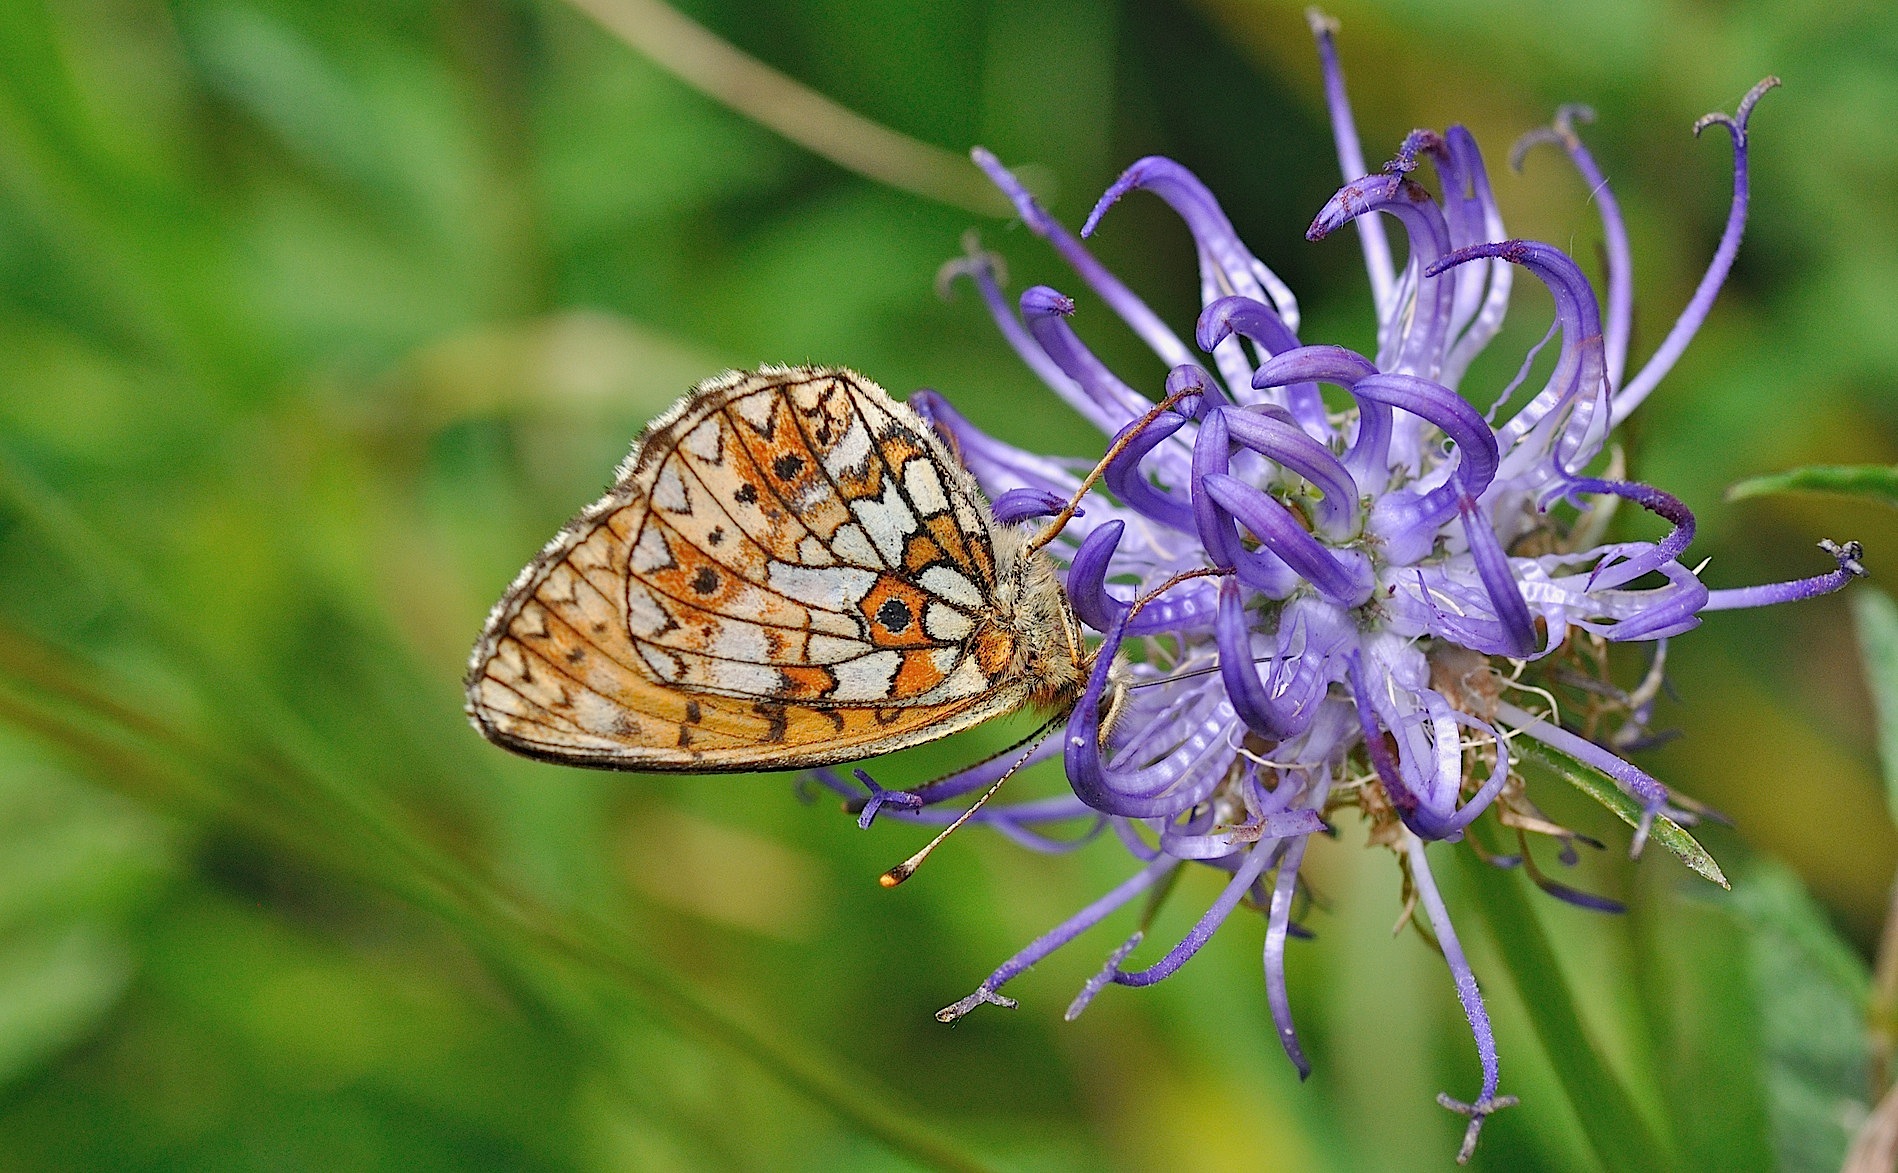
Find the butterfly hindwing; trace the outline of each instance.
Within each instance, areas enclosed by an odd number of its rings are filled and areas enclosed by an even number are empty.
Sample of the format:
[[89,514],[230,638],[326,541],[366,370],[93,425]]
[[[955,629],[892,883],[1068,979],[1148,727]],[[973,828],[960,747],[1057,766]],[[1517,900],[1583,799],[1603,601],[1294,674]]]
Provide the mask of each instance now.
[[492,614],[470,664],[468,711],[485,735],[535,757],[628,769],[794,768],[874,754],[938,737],[1022,705],[1024,683],[999,679],[1000,660],[976,644],[996,591],[994,538],[979,490],[919,419],[866,380],[845,371],[804,368],[732,375],[700,386],[642,436],[611,493],[575,519],[522,574]]

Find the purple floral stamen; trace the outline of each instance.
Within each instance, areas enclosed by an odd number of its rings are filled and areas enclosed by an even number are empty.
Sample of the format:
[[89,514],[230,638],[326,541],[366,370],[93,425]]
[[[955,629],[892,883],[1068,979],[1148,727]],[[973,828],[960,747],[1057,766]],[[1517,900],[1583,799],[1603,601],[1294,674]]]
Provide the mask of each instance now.
[[[1747,123],[1773,78],[1750,91],[1735,116],[1711,115],[1694,128],[1724,124],[1734,147],[1732,210],[1708,273],[1655,355],[1624,384],[1632,326],[1631,259],[1618,205],[1574,126],[1587,112],[1571,106],[1521,144],[1557,143],[1590,187],[1606,241],[1607,312],[1580,267],[1556,247],[1507,237],[1479,150],[1466,129],[1413,132],[1382,172],[1366,174],[1328,19],[1312,18],[1345,184],[1312,221],[1310,239],[1355,225],[1379,318],[1375,355],[1300,341],[1298,304],[1281,280],[1246,248],[1212,194],[1187,170],[1163,158],[1140,159],[1102,196],[1077,237],[1052,218],[992,154],[973,157],[1093,295],[1150,347],[1168,370],[1162,404],[1107,367],[1075,331],[1092,311],[1056,289],[1033,286],[1011,307],[994,260],[974,247],[943,274],[972,280],[1007,341],[1060,398],[1117,443],[1097,485],[1050,544],[1077,617],[1102,637],[1093,671],[1065,726],[1030,758],[1061,756],[1072,795],[982,808],[973,818],[1039,850],[1067,850],[1108,828],[1142,865],[1128,880],[1026,947],[938,1017],[950,1022],[984,1003],[1014,1006],[1001,987],[1191,861],[1226,872],[1227,886],[1186,937],[1146,966],[1132,965],[1146,932],[1126,938],[1072,1002],[1070,1019],[1112,985],[1152,985],[1183,966],[1245,900],[1267,910],[1263,960],[1269,1007],[1284,1050],[1303,1077],[1310,1068],[1294,1029],[1283,959],[1308,841],[1337,809],[1357,806],[1374,843],[1392,848],[1445,959],[1476,1045],[1483,1082],[1474,1101],[1439,1100],[1470,1119],[1459,1161],[1468,1159],[1486,1117],[1515,1100],[1499,1093],[1498,1055],[1484,1002],[1428,866],[1427,844],[1460,841],[1486,812],[1515,834],[1551,834],[1570,864],[1577,835],[1547,822],[1525,798],[1509,743],[1524,738],[1608,775],[1639,807],[1633,854],[1660,822],[1691,824],[1699,810],[1619,755],[1642,742],[1663,659],[1632,695],[1606,682],[1605,647],[1616,642],[1665,640],[1697,625],[1703,612],[1812,598],[1863,574],[1858,545],[1823,543],[1837,568],[1799,581],[1711,592],[1681,559],[1694,535],[1693,512],[1666,492],[1601,471],[1610,430],[1655,388],[1706,318],[1738,248],[1747,210]],[[1158,196],[1183,220],[1196,245],[1203,310],[1191,334],[1197,353],[1083,244],[1118,200],[1139,190]],[[978,431],[931,391],[910,402],[961,454],[1006,525],[1060,515],[1090,466],[1014,448]],[[1528,271],[1554,298],[1554,323],[1485,415],[1456,389],[1472,360],[1499,332],[1517,268]],[[1013,755],[904,793],[819,772],[861,815],[938,824],[955,816],[940,804],[989,784]],[[1662,540],[1594,543],[1594,511],[1626,500],[1672,525]],[[1567,729],[1550,693],[1516,681],[1537,664],[1555,681],[1583,678],[1595,740]],[[1521,866],[1550,894],[1599,911],[1621,907],[1543,877],[1524,844],[1522,855],[1479,854],[1497,866]],[[1543,346],[1560,337],[1547,381],[1512,411],[1505,407]],[[1409,247],[1397,266],[1382,219],[1395,220]],[[1347,410],[1328,410],[1319,385],[1342,388]],[[1416,179],[1427,162],[1444,194],[1436,198]],[[1076,822],[1085,833],[1055,837],[1042,828]]]

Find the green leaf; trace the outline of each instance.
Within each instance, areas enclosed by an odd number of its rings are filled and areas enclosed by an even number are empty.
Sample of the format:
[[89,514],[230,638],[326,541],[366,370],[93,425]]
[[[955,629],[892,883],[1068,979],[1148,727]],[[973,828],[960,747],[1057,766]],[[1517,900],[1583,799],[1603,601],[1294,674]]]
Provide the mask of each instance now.
[[1758,1007],[1765,1072],[1769,1125],[1780,1168],[1785,1173],[1816,1173],[1838,1169],[1852,1137],[1846,1122],[1867,1111],[1867,1043],[1862,1009],[1871,983],[1862,960],[1842,941],[1791,871],[1763,860],[1747,868],[1734,890],[1733,908],[1748,931],[1746,961]]
[[[1639,825],[1643,812],[1640,804],[1623,790],[1606,774],[1564,753],[1525,737],[1513,742],[1511,748],[1518,757],[1532,761],[1586,793],[1632,827]],[[1664,816],[1655,816],[1649,837],[1674,853],[1695,873],[1725,888],[1730,886],[1718,863],[1681,825]]]
[[1861,655],[1876,712],[1879,750],[1887,791],[1888,805],[1898,821],[1898,608],[1889,595],[1872,587],[1860,587],[1851,597]]
[[1763,1015],[1749,968],[1744,962],[1752,938],[1727,894],[1650,871],[1641,878],[1647,891],[1631,904],[1628,921],[1634,946],[1632,988],[1641,1003],[1662,1100],[1690,1169],[1775,1169],[1775,1141],[1769,1118]]
[[1813,466],[1747,479],[1728,488],[1727,500],[1791,492],[1815,492],[1864,497],[1898,507],[1898,466]]

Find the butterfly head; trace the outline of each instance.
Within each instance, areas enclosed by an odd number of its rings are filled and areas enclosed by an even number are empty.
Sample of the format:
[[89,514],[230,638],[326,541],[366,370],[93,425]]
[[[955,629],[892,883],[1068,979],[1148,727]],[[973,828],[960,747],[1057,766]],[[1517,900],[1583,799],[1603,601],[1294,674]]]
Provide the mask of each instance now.
[[[1085,685],[1095,659],[1057,576],[1053,562],[1044,552],[1027,550],[1028,534],[1005,528],[997,532],[998,565],[1017,568],[1015,578],[998,583],[994,622],[975,633],[975,653],[992,680],[1002,678],[1025,681],[1028,688],[1028,703],[1039,708],[1065,710],[1072,707]],[[1024,547],[1018,552],[1007,547],[1018,544]]]

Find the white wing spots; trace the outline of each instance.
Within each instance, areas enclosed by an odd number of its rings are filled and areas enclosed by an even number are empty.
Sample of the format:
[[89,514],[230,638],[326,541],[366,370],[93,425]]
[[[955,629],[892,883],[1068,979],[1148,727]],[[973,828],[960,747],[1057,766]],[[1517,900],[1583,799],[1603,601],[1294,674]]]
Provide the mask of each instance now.
[[627,626],[633,636],[649,639],[673,626],[674,622],[667,610],[663,608],[651,592],[637,583],[629,580],[627,584]]
[[764,432],[770,424],[771,418],[777,402],[775,394],[769,391],[749,395],[732,401],[728,406],[742,419],[760,433]]
[[806,647],[806,661],[816,664],[834,664],[860,657],[873,650],[870,645],[859,640],[834,637],[820,634],[811,634]]
[[851,423],[839,441],[830,447],[820,450],[823,466],[833,479],[843,480],[861,476],[872,453],[871,437],[861,418],[853,415]]
[[707,687],[745,696],[772,696],[782,679],[777,668],[757,663],[707,659],[700,667]]
[[934,595],[971,611],[982,610],[984,601],[980,592],[972,582],[959,572],[944,566],[937,565],[926,568],[920,577],[920,584]]
[[683,671],[683,666],[678,656],[646,643],[640,643],[636,646],[642,658],[653,671],[658,679],[664,682],[671,683],[678,681]]
[[936,670],[946,677],[951,676],[964,653],[960,647],[942,647],[929,652],[931,661]]
[[630,554],[630,565],[634,571],[644,574],[672,567],[675,563],[671,553],[658,526],[649,524],[643,527],[641,533]]
[[903,470],[903,484],[906,492],[919,511],[926,516],[943,512],[950,506],[939,475],[933,461],[917,457],[905,463]]
[[611,735],[623,718],[625,710],[606,697],[590,690],[584,690],[575,695],[572,711],[573,720],[581,728],[598,735]]
[[819,634],[832,635],[847,639],[860,639],[866,635],[864,621],[856,614],[842,614],[819,608],[813,608],[806,611],[808,617],[807,628],[814,636]]
[[[616,625],[620,620],[616,603],[610,599],[591,581],[580,576],[567,566],[562,565],[550,572],[539,593],[541,600],[557,601],[562,610],[572,609],[564,618],[568,624],[587,624]],[[523,617],[533,613],[544,632],[547,627],[545,602],[522,607]]]
[[868,593],[879,577],[875,571],[851,567],[830,567],[816,568],[791,565],[773,560],[769,565],[768,574],[771,589],[788,598],[810,606],[841,612],[856,607]]
[[836,560],[829,545],[814,535],[808,535],[799,541],[796,552],[799,562],[807,566],[818,567],[834,565]]
[[848,524],[841,527],[830,537],[830,548],[846,562],[858,566],[881,569],[884,563],[866,535],[863,527],[856,524]]
[[650,499],[655,506],[674,514],[690,514],[693,510],[692,500],[677,465],[671,461],[667,461],[650,491]]
[[924,631],[933,639],[946,643],[958,643],[973,630],[973,623],[969,616],[957,609],[937,601],[932,601],[925,607],[924,620]]
[[695,652],[683,651],[675,654],[681,669],[678,678],[671,682],[681,691],[704,691],[751,697],[772,695],[782,680],[776,666],[743,661],[726,660]]
[[932,699],[955,699],[978,695],[989,690],[992,684],[973,656],[964,657],[956,668],[932,693]]
[[836,665],[831,668],[837,682],[830,699],[840,702],[862,702],[888,699],[893,691],[894,676],[901,663],[901,655],[894,651],[881,651]]
[[953,510],[958,528],[967,534],[983,534],[988,532],[988,527],[977,515],[974,509],[964,496],[958,494],[952,500]]
[[861,498],[850,502],[850,506],[870,538],[889,566],[899,566],[909,536],[918,531],[918,521],[893,485],[886,485],[883,493],[878,499]]
[[484,708],[516,718],[532,718],[536,712],[527,701],[501,681],[485,676],[478,685],[479,701]]
[[702,461],[715,465],[723,463],[723,430],[715,414],[686,434],[680,441],[680,448]]
[[769,649],[765,629],[757,624],[728,619],[718,626],[706,649],[709,654],[727,660],[766,663],[774,658]]
[[820,528],[823,508],[836,499],[836,492],[833,486],[822,478],[814,478],[797,489],[785,502],[801,522]]

